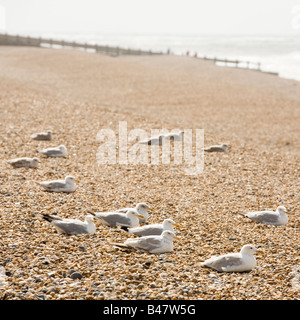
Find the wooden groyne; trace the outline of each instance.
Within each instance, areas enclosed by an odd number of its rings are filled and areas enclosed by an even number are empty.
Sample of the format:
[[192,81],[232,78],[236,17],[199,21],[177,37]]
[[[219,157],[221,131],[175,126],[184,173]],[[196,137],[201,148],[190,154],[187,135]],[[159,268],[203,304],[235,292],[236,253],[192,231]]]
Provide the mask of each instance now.
[[94,44],[96,45],[91,44],[52,39],[38,38],[27,36],[28,37],[16,35],[0,34],[0,45],[15,46],[22,46],[43,47],[47,46],[52,47],[56,46],[76,48],[86,50],[92,50],[98,53],[106,54],[111,56],[130,55],[160,55],[164,52],[159,52],[131,49],[122,48],[118,47],[105,46]]
[[[278,76],[280,74],[276,72],[266,71],[265,71],[261,69],[261,63],[259,62],[244,61],[238,60],[234,60],[225,58],[221,59],[216,57],[198,56],[197,52],[195,55],[194,53],[194,58],[201,59],[201,60],[210,61],[214,63],[215,64],[221,63],[223,65],[222,66],[239,68],[241,69],[245,69],[257,71],[269,74]],[[189,56],[189,51],[185,54]]]
[[211,61],[215,63],[216,64],[220,63],[226,66],[232,67],[232,66],[236,68],[247,69],[261,72],[269,74],[278,76],[279,75],[277,72],[265,71],[261,69],[261,63],[259,62],[241,61],[239,60],[221,59],[215,57],[213,58],[208,58],[205,56],[203,57],[198,57],[201,59]]

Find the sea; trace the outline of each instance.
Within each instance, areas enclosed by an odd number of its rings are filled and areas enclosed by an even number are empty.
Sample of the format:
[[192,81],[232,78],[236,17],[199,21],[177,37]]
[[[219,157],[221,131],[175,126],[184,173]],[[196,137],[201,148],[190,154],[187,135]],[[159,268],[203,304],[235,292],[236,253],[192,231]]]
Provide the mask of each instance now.
[[261,70],[265,71],[278,73],[280,77],[300,81],[300,34],[288,35],[193,35],[189,35],[185,34],[181,35],[143,34],[64,34],[55,34],[45,33],[37,35],[42,37],[93,44],[113,46],[118,46],[122,48],[126,48],[157,51],[166,53],[167,52],[178,55],[193,55],[197,54],[198,57],[203,57],[243,61],[250,62],[249,67],[256,68],[259,62]]

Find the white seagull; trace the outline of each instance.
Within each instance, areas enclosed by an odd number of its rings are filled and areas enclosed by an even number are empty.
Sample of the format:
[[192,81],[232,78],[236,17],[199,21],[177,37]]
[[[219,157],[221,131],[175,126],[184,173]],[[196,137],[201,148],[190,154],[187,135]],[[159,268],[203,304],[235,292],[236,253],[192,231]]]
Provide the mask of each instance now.
[[142,217],[137,212],[132,210],[128,210],[126,213],[122,212],[94,212],[96,213],[90,212],[90,213],[101,220],[104,224],[110,227],[115,227],[119,225],[119,226],[124,227],[134,227],[139,226],[139,217]]
[[76,188],[75,177],[73,176],[65,176],[67,177],[63,180],[64,179],[46,181],[42,182],[38,182],[38,184],[42,186],[46,191],[55,192],[65,192],[67,193],[74,192]]
[[37,158],[36,157],[32,158],[24,157],[20,157],[22,158],[17,158],[10,160],[6,161],[15,168],[25,167],[32,168],[37,168],[39,163],[40,163],[40,160]]
[[139,144],[156,145],[162,145],[163,143],[163,141],[165,137],[164,135],[159,135],[157,136],[149,138],[151,139],[139,141]]
[[219,256],[214,256],[207,260],[202,263],[202,266],[208,267],[216,270],[222,272],[242,272],[251,271],[256,265],[256,259],[253,254],[258,250],[254,246],[250,245],[244,245],[239,253],[231,253]]
[[43,132],[32,134],[31,137],[33,140],[51,140],[52,138],[52,131],[50,130],[46,131],[48,132]]
[[202,149],[207,152],[226,152],[228,147],[226,144],[221,144],[223,145],[214,145],[207,148]]
[[128,229],[128,232],[137,236],[157,235],[161,235],[164,230],[169,230],[174,232],[173,226],[180,226],[177,224],[172,220],[170,219],[165,219],[162,224],[153,224],[147,225],[131,228]]
[[184,133],[184,131],[180,131],[179,133],[175,133],[171,132],[171,133],[165,135],[164,138],[166,139],[170,139],[172,141],[182,141]]
[[52,224],[56,227],[59,232],[70,235],[85,234],[94,234],[96,230],[96,226],[95,225],[92,221],[94,219],[92,215],[88,215],[85,217],[85,221],[81,221],[76,219],[66,219],[58,217],[51,216],[47,214],[43,214],[43,219],[44,219]]
[[57,147],[47,148],[39,151],[39,153],[40,153],[48,157],[65,157],[67,154],[67,150],[65,146],[63,145],[61,145]]
[[173,249],[173,239],[177,236],[175,236],[174,232],[173,232],[169,230],[164,230],[161,235],[151,235],[133,239],[131,238],[126,240],[123,244],[117,243],[113,243],[113,246],[114,245],[121,248],[131,248],[149,252],[150,253],[156,254],[165,253],[171,252]]
[[250,212],[244,215],[248,218],[256,222],[268,225],[276,225],[274,226],[286,225],[288,222],[288,217],[286,213],[284,213],[288,210],[283,206],[278,206],[275,212],[271,211],[266,211]]
[[135,208],[124,208],[116,210],[116,212],[121,212],[125,213],[129,210],[136,211],[141,217],[139,217],[139,222],[142,223],[146,222],[148,220],[150,211],[150,207],[147,204],[143,203],[138,203]]

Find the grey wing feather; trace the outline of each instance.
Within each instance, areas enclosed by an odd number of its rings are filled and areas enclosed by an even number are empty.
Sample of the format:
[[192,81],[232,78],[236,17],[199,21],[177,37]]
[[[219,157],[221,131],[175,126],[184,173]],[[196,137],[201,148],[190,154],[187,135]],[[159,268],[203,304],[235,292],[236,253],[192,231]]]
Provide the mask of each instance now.
[[65,188],[66,185],[64,181],[60,182],[61,181],[52,181],[54,182],[49,182],[41,183],[42,186],[48,189],[56,189]]
[[57,228],[61,229],[64,233],[71,234],[87,234],[88,232],[86,226],[82,224],[79,222],[77,223],[75,222],[61,221],[56,220],[52,222]]
[[254,212],[246,214],[246,218],[247,217],[257,222],[264,223],[277,223],[278,221],[278,216],[275,214],[271,212]]
[[162,225],[146,225],[146,226],[129,229],[129,233],[131,233],[138,236],[157,235],[161,235],[163,229]]
[[241,257],[229,256],[231,257],[224,255],[226,256],[222,256],[215,258],[209,259],[206,264],[214,268],[219,271],[223,271],[222,267],[223,268],[226,268],[230,266],[237,266],[241,264],[242,262],[242,261]]
[[161,245],[161,239],[156,237],[146,236],[148,237],[143,238],[143,237],[138,240],[139,246],[141,248],[145,250],[151,251],[157,248]]
[[101,219],[110,226],[112,227],[116,227],[118,225],[126,226],[130,226],[130,219],[126,216],[122,214],[115,213],[107,214],[96,213],[96,216]]
[[59,150],[43,150],[39,153],[41,153],[48,156],[55,156],[60,155],[63,153]]

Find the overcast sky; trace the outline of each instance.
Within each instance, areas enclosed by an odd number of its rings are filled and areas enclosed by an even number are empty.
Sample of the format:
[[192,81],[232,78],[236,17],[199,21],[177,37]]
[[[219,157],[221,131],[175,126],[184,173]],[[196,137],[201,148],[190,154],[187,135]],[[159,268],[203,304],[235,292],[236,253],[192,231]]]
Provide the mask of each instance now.
[[183,34],[300,34],[300,0],[8,0],[0,0],[0,29],[13,33],[47,32],[56,33],[100,33]]

